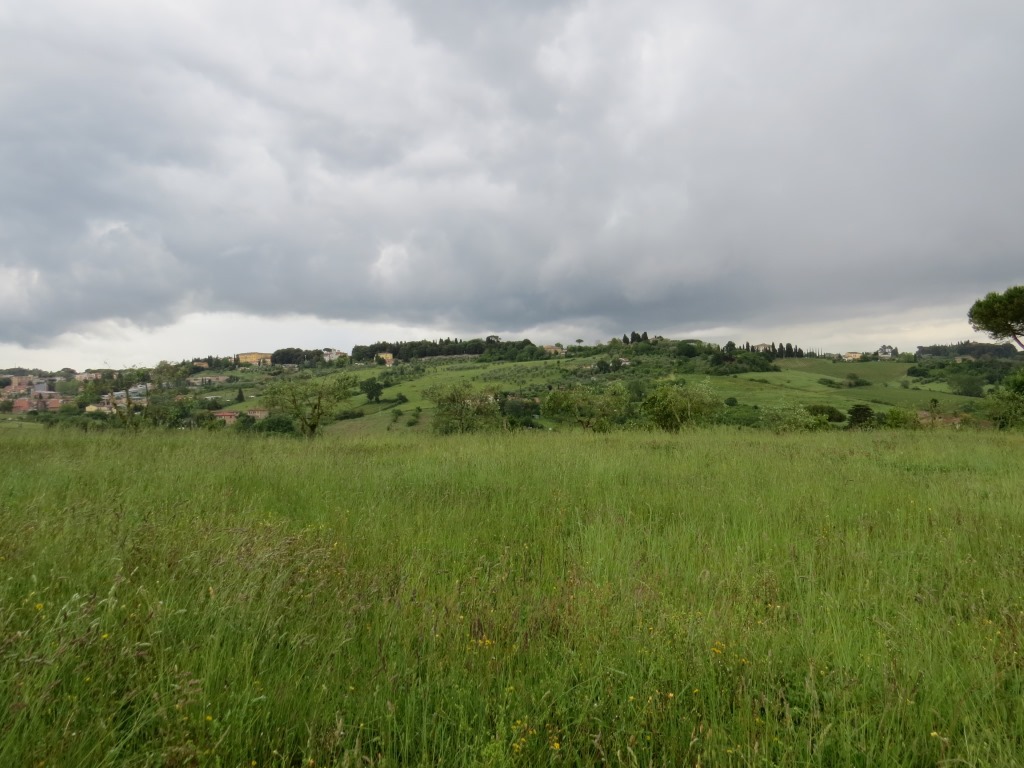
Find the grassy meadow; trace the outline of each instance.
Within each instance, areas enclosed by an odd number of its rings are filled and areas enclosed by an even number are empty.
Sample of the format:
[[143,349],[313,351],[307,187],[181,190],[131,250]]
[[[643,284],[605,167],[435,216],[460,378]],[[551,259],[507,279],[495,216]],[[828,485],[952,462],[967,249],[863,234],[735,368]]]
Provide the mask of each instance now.
[[428,766],[435,765],[820,766],[1011,766],[1024,764],[1024,435],[973,431],[865,431],[784,434],[711,428],[672,435],[639,432],[491,434],[442,438],[416,432],[294,440],[209,432],[82,433],[64,430],[4,429],[0,448],[0,766]]

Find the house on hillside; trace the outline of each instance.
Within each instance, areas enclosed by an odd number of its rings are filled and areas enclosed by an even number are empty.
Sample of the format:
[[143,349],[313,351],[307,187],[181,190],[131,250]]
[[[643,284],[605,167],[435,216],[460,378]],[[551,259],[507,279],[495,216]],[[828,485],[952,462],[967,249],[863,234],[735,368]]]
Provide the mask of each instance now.
[[753,352],[764,353],[768,353],[772,352],[773,346],[772,344],[763,344],[752,345],[751,349]]
[[116,405],[123,402],[127,399],[136,404],[146,404],[148,401],[148,386],[144,384],[129,388],[127,391],[123,390],[116,391],[110,394],[103,395],[102,399],[105,404],[112,405]]
[[56,412],[65,404],[71,402],[70,398],[61,397],[55,393],[48,393],[52,396],[45,396],[41,394],[37,394],[30,397],[16,398],[12,404],[12,413],[17,413],[22,414],[32,412],[42,413],[45,412]]
[[334,362],[337,360],[349,356],[345,352],[332,348],[323,348],[324,361],[329,363]]
[[853,361],[857,361],[861,359],[863,355],[859,352],[847,352],[842,355],[842,360],[849,362]]
[[219,384],[228,383],[229,377],[225,375],[219,376],[193,376],[188,378],[187,381],[190,386],[196,387],[206,385]]
[[30,387],[34,378],[30,376],[11,376],[11,382],[10,386],[6,388],[6,391],[21,391]]
[[896,348],[892,346],[883,344],[877,351],[877,353],[879,360],[891,360],[897,353]]
[[251,352],[237,354],[235,359],[237,364],[248,364],[258,366],[270,365],[272,356],[271,353]]
[[239,411],[231,411],[225,410],[223,411],[217,411],[212,414],[214,417],[222,421],[229,426],[235,423],[239,416]]

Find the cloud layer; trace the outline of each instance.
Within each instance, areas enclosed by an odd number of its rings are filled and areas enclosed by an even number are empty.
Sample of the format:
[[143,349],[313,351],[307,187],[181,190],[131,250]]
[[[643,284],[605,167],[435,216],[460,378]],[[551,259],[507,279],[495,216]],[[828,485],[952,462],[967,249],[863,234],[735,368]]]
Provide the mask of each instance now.
[[529,0],[488,4],[309,0],[281,3],[196,0],[164,4],[85,0],[26,3],[0,2],[0,344],[43,346],[55,336],[109,320],[156,328],[201,311],[273,316],[301,313],[331,320],[474,330],[573,327],[604,335],[632,328],[784,327],[965,301],[1022,281],[1024,164],[1020,133],[1024,109],[1024,5],[996,0],[806,3]]

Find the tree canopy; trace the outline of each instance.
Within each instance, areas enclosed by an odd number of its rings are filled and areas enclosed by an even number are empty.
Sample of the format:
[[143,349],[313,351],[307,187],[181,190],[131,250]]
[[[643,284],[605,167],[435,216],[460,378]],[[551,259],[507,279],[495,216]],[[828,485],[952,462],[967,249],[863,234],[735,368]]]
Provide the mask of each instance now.
[[1021,339],[1024,334],[1024,286],[1009,287],[1004,293],[991,292],[974,303],[968,313],[968,319],[975,330],[983,331],[996,339],[1011,339],[1024,351],[1024,343]]
[[442,434],[466,433],[501,426],[501,414],[496,395],[492,392],[474,393],[468,384],[460,383],[446,386],[434,386],[424,391],[424,395],[435,403],[435,410],[432,422],[432,427],[435,433]]
[[323,422],[338,404],[353,395],[356,390],[354,377],[350,375],[335,375],[323,377],[297,377],[284,379],[269,386],[264,394],[264,401],[273,409],[289,416],[297,423],[302,434],[310,438],[314,436]]
[[682,427],[711,422],[723,404],[707,381],[695,385],[683,386],[664,384],[660,386],[643,401],[643,410],[655,425],[666,431],[672,432],[679,431]]
[[995,424],[998,428],[1005,428],[1024,427],[1024,368],[1004,379],[1001,384],[991,395],[988,399],[988,411]]
[[571,422],[583,428],[601,432],[610,430],[612,424],[626,419],[629,402],[629,395],[625,386],[617,382],[603,391],[580,386],[576,386],[554,390],[548,396],[543,405],[543,412],[546,417],[559,421]]
[[385,387],[376,377],[371,377],[360,382],[359,387],[361,391],[365,394],[369,402],[379,403],[380,399]]

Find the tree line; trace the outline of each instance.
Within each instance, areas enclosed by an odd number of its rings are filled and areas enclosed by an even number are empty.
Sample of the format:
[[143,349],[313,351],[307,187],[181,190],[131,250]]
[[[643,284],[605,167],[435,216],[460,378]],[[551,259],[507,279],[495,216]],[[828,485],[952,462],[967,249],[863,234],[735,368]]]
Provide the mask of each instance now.
[[482,362],[493,361],[525,361],[543,359],[548,356],[544,349],[535,345],[528,339],[513,341],[504,341],[494,334],[483,339],[477,338],[465,340],[447,338],[433,341],[427,340],[400,342],[381,341],[368,345],[358,345],[353,347],[351,355],[353,362],[370,362],[383,353],[389,353],[397,360],[404,362],[424,358],[470,355],[479,355]]

